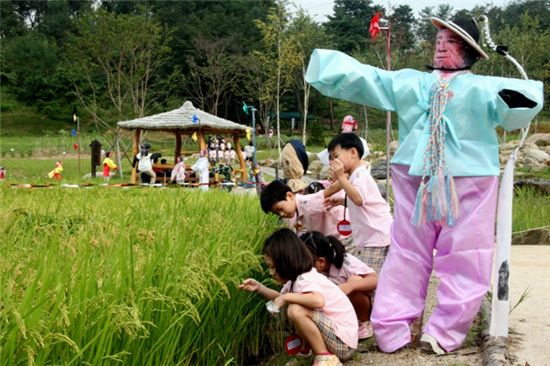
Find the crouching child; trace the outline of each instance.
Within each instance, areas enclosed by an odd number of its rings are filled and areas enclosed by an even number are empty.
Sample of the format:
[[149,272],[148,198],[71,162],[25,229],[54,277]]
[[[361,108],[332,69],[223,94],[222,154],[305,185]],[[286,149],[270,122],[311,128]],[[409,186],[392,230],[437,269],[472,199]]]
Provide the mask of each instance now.
[[263,249],[264,258],[270,273],[276,282],[284,285],[280,292],[265,286],[254,279],[246,279],[238,287],[244,290],[257,293],[269,300],[273,301],[274,306],[286,312],[287,317],[295,328],[302,341],[302,354],[306,353],[309,346],[315,355],[313,366],[336,366],[351,357],[357,348],[358,338],[358,324],[354,309],[348,297],[332,282],[325,276],[317,272],[315,265],[315,258],[313,254],[291,229],[284,228],[276,231],[266,239]]

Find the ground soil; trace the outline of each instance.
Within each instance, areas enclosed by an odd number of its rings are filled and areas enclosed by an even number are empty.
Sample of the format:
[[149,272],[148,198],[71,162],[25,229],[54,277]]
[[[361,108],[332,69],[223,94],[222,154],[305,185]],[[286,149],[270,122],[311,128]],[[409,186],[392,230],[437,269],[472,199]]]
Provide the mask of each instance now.
[[509,325],[510,329],[510,342],[509,351],[514,366],[550,366],[550,245],[522,245],[520,246],[512,246],[511,271],[510,277],[511,303],[513,307],[523,293],[528,290],[527,298],[511,312]]

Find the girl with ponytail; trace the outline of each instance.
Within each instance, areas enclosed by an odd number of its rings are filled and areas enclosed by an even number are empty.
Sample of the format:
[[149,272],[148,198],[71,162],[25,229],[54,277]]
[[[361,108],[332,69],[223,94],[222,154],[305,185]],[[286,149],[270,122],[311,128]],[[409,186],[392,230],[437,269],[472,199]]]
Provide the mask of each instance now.
[[372,328],[370,324],[371,298],[376,287],[377,283],[377,275],[373,269],[368,266],[356,257],[346,252],[342,243],[335,236],[326,236],[317,231],[309,231],[300,236],[302,240],[315,256],[316,258],[315,266],[318,272],[324,274],[342,290],[349,298],[355,310],[359,323],[358,331],[359,339],[365,339],[372,336]]

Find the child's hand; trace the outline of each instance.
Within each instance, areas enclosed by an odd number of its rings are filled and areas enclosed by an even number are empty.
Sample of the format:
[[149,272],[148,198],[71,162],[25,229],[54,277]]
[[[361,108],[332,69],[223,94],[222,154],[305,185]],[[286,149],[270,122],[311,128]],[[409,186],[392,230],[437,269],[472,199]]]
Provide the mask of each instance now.
[[273,301],[275,305],[279,308],[281,308],[286,305],[286,300],[284,299],[284,295],[279,295],[281,296],[276,297]]
[[344,164],[337,158],[333,160],[331,160],[329,164],[332,177],[333,180],[338,180],[342,177],[345,177]]
[[330,210],[330,209],[339,205],[343,205],[344,201],[344,198],[342,197],[336,197],[333,196],[325,198],[323,204],[326,210]]
[[249,278],[245,280],[237,287],[240,289],[251,292],[258,292],[258,291],[261,286],[261,285],[257,280],[250,278]]

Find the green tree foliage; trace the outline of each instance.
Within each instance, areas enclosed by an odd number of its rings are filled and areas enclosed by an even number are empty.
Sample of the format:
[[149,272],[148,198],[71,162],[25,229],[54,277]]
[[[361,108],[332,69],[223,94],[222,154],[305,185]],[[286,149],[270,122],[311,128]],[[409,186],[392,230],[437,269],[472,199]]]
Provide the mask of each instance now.
[[[429,19],[432,15],[448,20],[457,15],[477,18],[483,14],[488,16],[495,42],[509,46],[510,53],[522,63],[531,77],[545,81],[547,92],[550,77],[547,34],[550,27],[550,0],[532,0],[514,1],[502,7],[489,4],[455,12],[449,4],[423,8],[417,21],[408,5],[397,6],[386,12],[371,0],[335,0],[333,14],[325,24],[317,24],[303,11],[289,13],[289,3],[272,0],[201,0],[179,1],[141,0],[1,0],[0,5],[1,71],[2,93],[13,95],[19,102],[38,107],[53,117],[65,116],[75,103],[85,106],[96,122],[117,120],[165,110],[178,106],[186,99],[191,99],[198,105],[223,117],[238,121],[245,119],[240,107],[242,99],[259,108],[258,124],[267,123],[267,116],[279,107],[284,111],[312,111],[319,116],[341,118],[334,113],[350,108],[309,91],[302,79],[312,48],[334,48],[348,53],[364,62],[386,68],[385,32],[373,41],[368,31],[369,21],[377,10],[392,24],[392,69],[409,68],[422,69],[431,62],[435,29]],[[490,51],[491,60],[477,63],[475,72],[492,75],[517,76],[512,66]],[[278,6],[286,13],[282,31],[270,33],[280,35],[279,42],[266,39],[267,25],[273,26],[275,20],[267,18]],[[75,89],[80,99],[74,98]]]
[[7,40],[4,44],[3,57],[3,72],[11,75],[8,80],[12,81],[11,86],[16,96],[22,101],[29,102],[50,100],[49,94],[50,82],[58,64],[58,51],[55,43],[36,31],[31,31],[22,36]]
[[369,30],[370,20],[375,14],[378,11],[385,13],[384,7],[378,6],[373,6],[372,0],[335,0],[334,7],[334,16],[328,16],[329,20],[325,25],[327,29],[327,33],[333,37],[333,41],[336,48],[344,52],[349,53],[356,51],[364,52],[368,48],[370,36]]
[[310,56],[312,52],[315,48],[326,48],[330,47],[330,40],[323,27],[317,23],[305,12],[300,8],[296,16],[289,27],[289,33],[296,43],[299,61],[294,78],[295,82],[294,93],[295,91],[297,109],[302,113],[302,142],[306,145],[306,137],[307,119],[311,87],[305,80],[305,76]]
[[[296,40],[288,30],[289,22],[289,15],[286,9],[284,1],[279,1],[274,8],[270,9],[266,22],[258,21],[256,23],[262,34],[263,47],[254,53],[257,60],[261,66],[263,78],[263,82],[269,87],[264,89],[259,99],[262,105],[260,109],[260,114],[262,117],[262,112],[267,114],[271,106],[275,109],[276,117],[278,149],[281,151],[280,140],[280,100],[281,96],[289,91],[294,84],[294,79],[295,71],[300,65],[300,55],[298,49]],[[268,130],[267,117],[264,121],[264,127]]]
[[[170,50],[166,45],[166,38],[163,34],[161,25],[146,15],[118,15],[101,10],[94,13],[92,17],[82,18],[78,24],[79,33],[72,36],[67,46],[67,61],[71,68],[75,91],[82,104],[97,122],[104,122],[110,117],[117,119],[144,116],[155,96],[150,89],[155,73]],[[104,110],[115,110],[115,116],[101,115]]]
[[401,50],[409,50],[415,47],[415,39],[413,31],[413,27],[415,22],[415,19],[412,8],[408,5],[401,5],[393,9],[392,13],[389,17],[392,29],[392,43],[394,48]]
[[229,93],[231,88],[237,77],[236,69],[238,66],[238,57],[234,54],[227,53],[227,39],[221,38],[214,42],[202,37],[196,37],[194,43],[196,52],[194,57],[188,57],[188,62],[190,70],[186,80],[186,86],[188,93],[198,105],[200,109],[206,110],[214,115],[218,115],[218,109]]

